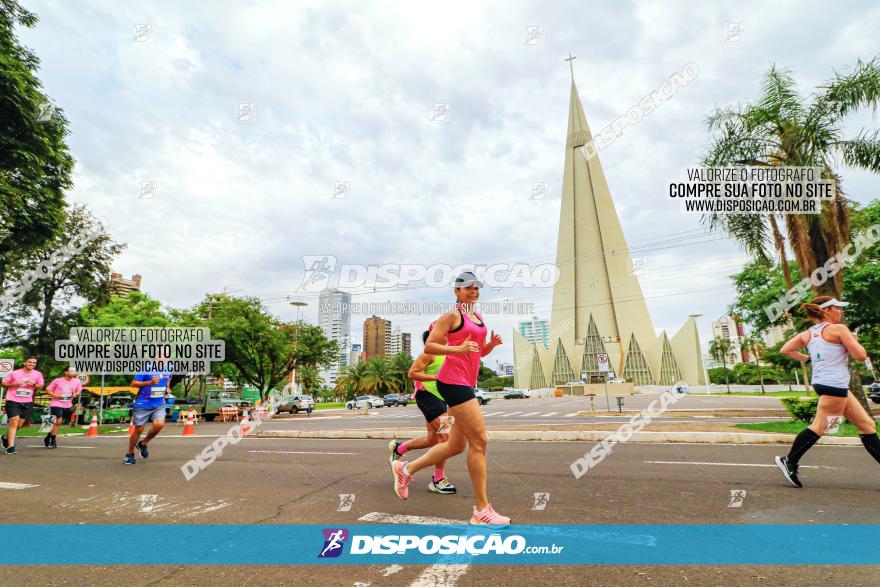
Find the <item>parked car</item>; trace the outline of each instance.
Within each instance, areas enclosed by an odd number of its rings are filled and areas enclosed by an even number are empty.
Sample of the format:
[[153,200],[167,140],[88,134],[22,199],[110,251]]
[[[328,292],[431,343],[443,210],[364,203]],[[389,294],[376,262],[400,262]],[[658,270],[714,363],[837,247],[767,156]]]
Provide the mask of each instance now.
[[278,412],[298,413],[301,411],[307,412],[310,407],[314,410],[315,402],[311,395],[300,395],[298,396],[293,396],[288,399],[277,408]]
[[485,405],[490,401],[491,397],[487,391],[483,389],[477,388],[475,390],[475,395],[478,400],[479,405]]
[[102,412],[96,403],[85,410],[81,422],[85,423],[89,423],[93,414],[98,416],[100,423],[122,423],[130,421],[133,401],[130,397],[110,397],[106,402],[103,411],[103,420],[100,420]]
[[346,407],[351,410],[356,409],[363,409],[368,407],[373,408],[379,408],[384,406],[384,400],[375,396],[358,396],[347,402]]
[[405,395],[401,394],[388,394],[384,396],[383,401],[384,406],[404,406],[408,405],[408,400]]
[[874,382],[869,386],[868,391],[868,399],[875,403],[880,404],[880,383]]
[[522,391],[518,390],[510,390],[505,393],[504,399],[522,399],[526,397],[526,396]]

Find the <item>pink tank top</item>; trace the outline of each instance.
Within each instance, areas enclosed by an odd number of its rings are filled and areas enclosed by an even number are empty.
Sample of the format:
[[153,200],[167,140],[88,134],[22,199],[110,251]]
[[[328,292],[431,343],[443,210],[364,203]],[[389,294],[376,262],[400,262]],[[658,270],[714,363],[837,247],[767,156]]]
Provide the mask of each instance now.
[[448,384],[475,387],[477,382],[482,353],[487,333],[487,328],[484,321],[480,315],[475,313],[474,316],[479,320],[481,325],[477,325],[459,310],[462,322],[456,330],[449,331],[446,343],[450,346],[457,346],[461,344],[470,336],[471,341],[476,342],[480,352],[471,352],[464,354],[448,354],[438,374],[438,381]]

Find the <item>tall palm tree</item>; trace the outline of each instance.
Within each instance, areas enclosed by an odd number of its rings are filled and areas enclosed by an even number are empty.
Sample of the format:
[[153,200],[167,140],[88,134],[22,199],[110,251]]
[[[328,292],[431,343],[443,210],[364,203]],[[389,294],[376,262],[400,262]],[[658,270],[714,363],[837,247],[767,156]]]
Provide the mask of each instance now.
[[335,390],[344,394],[346,400],[352,399],[356,395],[365,390],[366,372],[367,364],[360,361],[354,364],[344,367],[341,371],[337,380]]
[[[866,63],[859,61],[849,73],[836,73],[833,79],[818,88],[807,103],[800,93],[790,72],[772,66],[763,79],[760,97],[753,103],[719,109],[706,120],[713,137],[703,164],[710,166],[744,165],[791,166],[812,166],[824,169],[823,177],[834,182],[834,200],[823,202],[821,214],[757,215],[709,215],[703,218],[711,229],[722,230],[740,242],[749,253],[760,259],[769,260],[768,250],[774,249],[783,271],[788,289],[792,286],[784,237],[779,225],[781,220],[784,225],[790,247],[802,275],[807,276],[850,243],[850,209],[841,187],[835,164],[839,161],[848,166],[880,173],[880,142],[877,131],[861,130],[851,137],[844,136],[843,119],[849,114],[870,107],[875,110],[880,104],[880,56]],[[817,294],[840,296],[843,276],[842,270],[816,290]]]
[[378,357],[369,361],[366,366],[364,385],[364,390],[380,396],[391,392],[396,392],[400,387],[400,381],[392,369],[390,361],[385,357]]
[[753,356],[754,358],[761,387],[761,392],[762,394],[766,393],[760,362],[760,354],[765,348],[764,342],[758,337],[752,334],[742,337],[742,343],[748,354]]
[[731,345],[730,341],[731,340],[717,336],[709,343],[709,353],[717,360],[721,361],[724,367],[725,381],[727,388],[727,393],[731,394],[727,364],[727,355]]

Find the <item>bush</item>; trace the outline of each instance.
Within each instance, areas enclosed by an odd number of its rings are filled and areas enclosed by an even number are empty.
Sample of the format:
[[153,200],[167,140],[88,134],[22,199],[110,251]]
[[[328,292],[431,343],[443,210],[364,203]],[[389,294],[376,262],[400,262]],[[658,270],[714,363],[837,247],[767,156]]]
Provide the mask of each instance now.
[[817,397],[806,400],[801,400],[797,398],[781,398],[780,400],[786,408],[793,419],[802,421],[807,423],[811,423],[815,417],[818,401]]

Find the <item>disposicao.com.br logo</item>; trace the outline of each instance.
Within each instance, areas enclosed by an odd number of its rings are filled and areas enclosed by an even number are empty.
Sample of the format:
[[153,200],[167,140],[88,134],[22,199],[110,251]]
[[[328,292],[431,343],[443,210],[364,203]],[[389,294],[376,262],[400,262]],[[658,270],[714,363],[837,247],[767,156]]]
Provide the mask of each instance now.
[[[564,547],[555,544],[544,546],[528,546],[525,537],[516,534],[503,537],[498,533],[487,535],[404,535],[351,535],[350,555],[405,555],[410,554],[433,555],[507,555],[530,554],[560,554]],[[345,542],[349,535],[347,529],[324,529],[324,546],[318,558],[338,557],[341,553]]]

